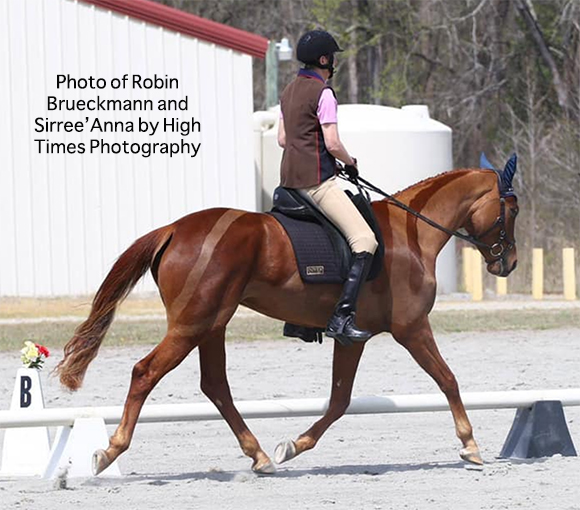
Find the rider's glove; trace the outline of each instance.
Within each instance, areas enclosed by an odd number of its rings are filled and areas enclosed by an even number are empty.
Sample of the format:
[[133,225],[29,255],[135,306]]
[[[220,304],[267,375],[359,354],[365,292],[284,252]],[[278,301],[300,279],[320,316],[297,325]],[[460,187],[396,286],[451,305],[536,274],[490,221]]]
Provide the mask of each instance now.
[[357,167],[356,164],[356,159],[353,158],[355,164],[353,165],[345,165],[343,170],[346,175],[351,179],[355,179],[359,176],[359,172]]

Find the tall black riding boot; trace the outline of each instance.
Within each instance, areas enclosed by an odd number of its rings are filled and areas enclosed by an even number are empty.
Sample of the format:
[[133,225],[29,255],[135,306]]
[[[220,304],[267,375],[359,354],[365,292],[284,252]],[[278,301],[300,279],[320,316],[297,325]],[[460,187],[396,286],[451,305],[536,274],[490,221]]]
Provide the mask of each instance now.
[[355,321],[356,304],[360,290],[368,275],[373,257],[371,253],[366,252],[354,253],[354,259],[349,273],[347,279],[344,284],[342,294],[337,304],[333,315],[329,321],[325,332],[326,336],[336,339],[343,345],[348,346],[355,342],[362,342],[367,340],[371,337],[371,333],[360,329],[356,326]]

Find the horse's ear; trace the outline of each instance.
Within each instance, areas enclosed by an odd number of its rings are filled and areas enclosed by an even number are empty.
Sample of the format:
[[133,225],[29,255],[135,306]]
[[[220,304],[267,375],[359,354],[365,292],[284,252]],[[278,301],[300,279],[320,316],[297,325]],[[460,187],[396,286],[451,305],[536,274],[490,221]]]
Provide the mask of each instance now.
[[517,154],[514,152],[507,162],[503,171],[502,179],[511,189],[513,178],[517,170]]
[[488,160],[483,151],[480,156],[480,167],[482,168],[494,170],[496,169],[493,166]]

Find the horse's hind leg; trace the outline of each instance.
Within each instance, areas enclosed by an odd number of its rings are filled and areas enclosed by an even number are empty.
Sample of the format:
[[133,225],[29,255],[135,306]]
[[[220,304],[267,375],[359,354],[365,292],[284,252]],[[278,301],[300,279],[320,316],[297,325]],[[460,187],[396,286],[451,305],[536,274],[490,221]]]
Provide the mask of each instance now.
[[235,406],[232,397],[226,374],[225,327],[212,333],[212,337],[199,346],[201,380],[201,388],[203,392],[216,406],[238,440],[244,454],[252,458],[254,462],[252,468],[254,472],[262,474],[271,474],[275,472],[275,468],[267,454],[262,449],[257,439],[248,428]]
[[278,445],[275,452],[275,463],[281,463],[291,459],[304,452],[314,448],[321,437],[332,424],[342,417],[349,406],[356,372],[364,349],[364,343],[355,343],[347,348],[335,341],[334,349],[332,387],[328,409],[320,420],[319,420],[308,430],[298,437],[296,441],[287,440]]
[[479,449],[473,437],[473,430],[461,398],[456,378],[442,357],[436,345],[428,319],[426,317],[419,326],[411,331],[407,331],[403,333],[393,332],[395,339],[404,346],[418,363],[436,382],[447,398],[453,417],[457,435],[464,447],[460,452],[461,458],[475,464],[483,464]]
[[170,331],[159,345],[150,353],[135,365],[132,374],[131,384],[125,404],[121,421],[114,434],[110,439],[109,446],[106,450],[98,450],[93,456],[93,471],[95,475],[100,473],[116,460],[119,455],[128,449],[142,407],[148,395],[163,376],[180,364],[193,348],[197,346],[202,337],[198,336],[185,337]]

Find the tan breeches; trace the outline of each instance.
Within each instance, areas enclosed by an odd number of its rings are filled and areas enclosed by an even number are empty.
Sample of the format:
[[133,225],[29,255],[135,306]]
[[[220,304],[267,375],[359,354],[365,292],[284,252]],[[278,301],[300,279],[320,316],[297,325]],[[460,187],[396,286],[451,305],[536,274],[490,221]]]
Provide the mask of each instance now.
[[336,177],[333,177],[316,186],[299,190],[302,194],[307,196],[317,207],[344,235],[353,253],[367,252],[372,254],[376,251],[378,244],[372,230],[349,198],[336,182]]

